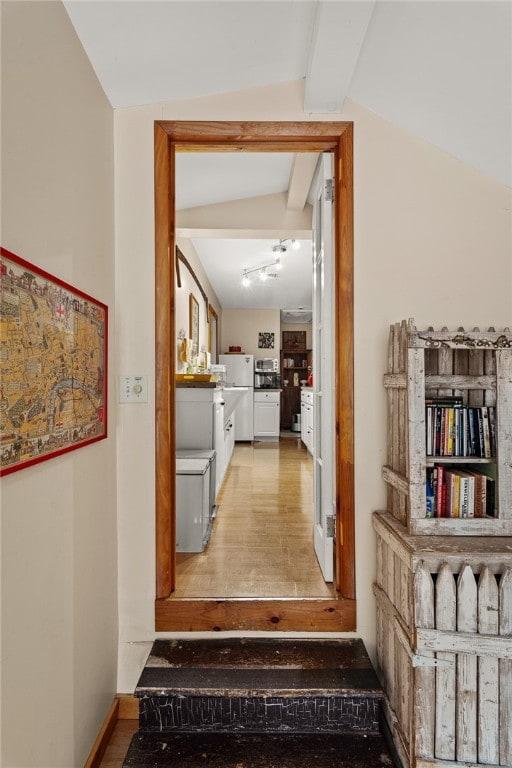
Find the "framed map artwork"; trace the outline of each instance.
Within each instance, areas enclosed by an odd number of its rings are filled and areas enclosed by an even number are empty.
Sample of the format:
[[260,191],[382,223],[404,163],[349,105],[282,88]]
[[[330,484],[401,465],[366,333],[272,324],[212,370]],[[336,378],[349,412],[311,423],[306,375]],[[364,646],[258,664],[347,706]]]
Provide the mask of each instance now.
[[0,475],[4,475],[89,444],[107,437],[107,354],[108,308],[102,303],[4,249],[0,247]]

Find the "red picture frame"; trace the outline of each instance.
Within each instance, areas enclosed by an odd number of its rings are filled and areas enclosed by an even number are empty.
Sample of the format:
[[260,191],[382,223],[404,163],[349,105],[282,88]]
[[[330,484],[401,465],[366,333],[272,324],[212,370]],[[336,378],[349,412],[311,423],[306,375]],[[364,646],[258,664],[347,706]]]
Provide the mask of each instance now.
[[8,474],[107,438],[108,306],[0,246],[0,476]]

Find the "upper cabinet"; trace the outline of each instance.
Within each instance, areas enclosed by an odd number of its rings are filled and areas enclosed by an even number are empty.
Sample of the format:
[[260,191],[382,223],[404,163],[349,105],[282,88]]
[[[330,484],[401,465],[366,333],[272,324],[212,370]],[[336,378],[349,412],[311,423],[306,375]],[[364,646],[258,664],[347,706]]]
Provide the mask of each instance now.
[[306,383],[311,370],[312,357],[311,350],[306,348],[306,331],[282,331],[281,362],[281,382],[282,388],[281,429],[290,429],[295,415],[300,413],[300,387]]

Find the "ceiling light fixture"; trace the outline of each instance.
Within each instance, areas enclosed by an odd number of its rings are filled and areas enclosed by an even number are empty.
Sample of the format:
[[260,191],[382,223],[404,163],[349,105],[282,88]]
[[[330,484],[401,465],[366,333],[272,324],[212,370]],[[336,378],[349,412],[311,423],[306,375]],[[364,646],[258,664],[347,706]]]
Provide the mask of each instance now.
[[277,259],[270,263],[262,265],[252,268],[244,269],[242,276],[242,287],[249,287],[252,281],[250,275],[254,275],[254,273],[258,273],[258,277],[260,281],[264,282],[270,277],[278,277],[274,274],[269,274],[266,270],[273,267],[274,268],[279,269],[281,265],[278,266]]
[[286,253],[288,249],[285,243],[289,241],[293,249],[300,248],[300,242],[294,239],[286,238],[288,239],[280,239],[278,243],[272,247],[272,252],[274,257],[274,261],[267,264],[261,265],[251,268],[244,269],[242,277],[242,286],[248,288],[251,284],[251,280],[250,275],[257,273],[260,281],[265,282],[270,277],[278,277],[272,273],[267,273],[267,269],[272,267],[279,271],[282,269],[281,256]]
[[281,269],[280,260],[277,259],[272,262],[252,268],[244,269],[242,275],[242,286],[247,288],[251,285],[252,281],[250,276],[257,274],[257,276],[261,282],[265,282],[270,277],[277,278],[276,274],[267,272],[267,269],[272,268],[277,269]]

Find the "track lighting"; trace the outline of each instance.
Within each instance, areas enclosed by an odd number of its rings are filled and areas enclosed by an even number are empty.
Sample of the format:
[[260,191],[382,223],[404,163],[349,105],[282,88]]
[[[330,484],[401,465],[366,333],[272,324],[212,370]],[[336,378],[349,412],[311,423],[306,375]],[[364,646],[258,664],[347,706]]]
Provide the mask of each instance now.
[[288,249],[285,243],[289,241],[293,250],[300,248],[300,242],[294,239],[280,239],[278,243],[272,247],[272,253],[274,257],[274,261],[267,264],[261,265],[243,270],[242,281],[242,286],[248,288],[251,284],[251,280],[250,275],[257,273],[260,281],[265,282],[271,277],[277,277],[277,275],[266,271],[267,269],[272,267],[276,270],[280,271],[282,269],[281,256],[286,253]]

